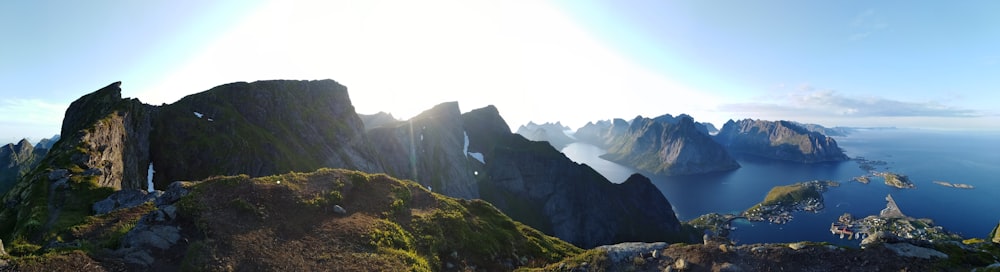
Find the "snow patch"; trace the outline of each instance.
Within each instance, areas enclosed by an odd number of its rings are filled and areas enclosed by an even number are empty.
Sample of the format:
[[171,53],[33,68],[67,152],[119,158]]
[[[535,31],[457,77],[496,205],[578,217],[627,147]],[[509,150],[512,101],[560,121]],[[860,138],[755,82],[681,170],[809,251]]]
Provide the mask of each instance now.
[[471,156],[480,162],[484,164],[485,164],[484,157],[482,153],[476,152],[469,152],[468,151],[467,156]]
[[196,112],[193,112],[196,117],[198,118],[202,118],[204,115],[201,113],[194,111]]
[[467,154],[467,158],[468,157],[469,139],[468,135],[466,131],[463,131],[464,137],[464,146],[463,153]]
[[153,181],[154,171],[153,163],[151,161],[148,168],[147,187],[147,191],[151,193],[154,191]]
[[464,146],[463,153],[465,153],[467,157],[471,156],[482,163],[485,164],[484,157],[482,153],[476,152],[469,152],[469,138],[467,132],[463,131],[464,137]]
[[422,133],[420,136],[420,140],[423,141],[424,140],[424,136]]

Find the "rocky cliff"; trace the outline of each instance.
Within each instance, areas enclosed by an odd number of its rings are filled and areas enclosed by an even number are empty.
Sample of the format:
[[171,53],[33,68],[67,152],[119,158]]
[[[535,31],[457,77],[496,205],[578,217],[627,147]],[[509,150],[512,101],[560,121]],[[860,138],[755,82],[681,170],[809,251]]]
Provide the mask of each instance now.
[[729,120],[714,138],[718,142],[731,151],[769,158],[809,163],[847,160],[848,158],[839,147],[834,139],[819,133],[810,131],[789,121],[769,121],[745,119],[738,121]]
[[2,195],[12,188],[20,177],[25,174],[37,164],[45,154],[46,149],[36,149],[25,139],[23,139],[16,144],[7,144],[0,147],[0,195]]
[[478,173],[481,197],[515,219],[581,247],[587,247],[624,241],[682,241],[690,239],[682,231],[669,203],[652,183],[644,177],[636,175],[621,184],[612,184],[588,166],[574,163],[547,143],[530,141],[519,135],[512,134],[495,107],[490,106],[465,113],[463,117],[470,139],[469,151],[483,153],[486,165]]
[[558,150],[561,150],[569,144],[575,142],[576,140],[567,135],[565,132],[571,129],[563,125],[559,122],[553,123],[536,124],[532,121],[527,124],[519,127],[516,133],[532,141],[546,141]]
[[87,175],[96,176],[98,185],[118,189],[145,189],[149,162],[149,140],[152,128],[152,123],[156,108],[142,103],[136,99],[122,99],[119,81],[90,94],[84,96],[73,102],[66,111],[63,122],[61,135],[65,137],[55,149],[59,149],[63,152],[72,153],[71,159],[73,163],[86,171]]
[[404,122],[387,123],[371,130],[367,134],[376,148],[385,171],[396,177],[414,180],[435,191],[454,197],[471,199],[480,197],[474,174],[473,166],[481,163],[470,155],[468,149],[469,139],[464,127],[458,102],[448,102],[436,106]]
[[608,153],[600,157],[658,175],[687,175],[731,170],[739,168],[739,164],[718,144],[712,140],[703,126],[699,126],[689,116],[683,115],[675,119],[668,115],[669,119],[663,116],[653,119],[637,117],[630,122],[629,129],[624,133],[614,138],[608,148]]
[[338,167],[373,172],[382,171],[365,136],[362,122],[355,112],[345,87],[332,80],[308,81],[272,80],[274,81],[240,82],[218,86],[207,91],[188,96],[172,104],[162,107],[153,127],[156,132],[151,139],[151,151],[155,173],[153,181],[158,189],[176,180],[197,180],[216,175],[247,174],[251,176],[260,176],[297,171],[303,172],[325,167]]

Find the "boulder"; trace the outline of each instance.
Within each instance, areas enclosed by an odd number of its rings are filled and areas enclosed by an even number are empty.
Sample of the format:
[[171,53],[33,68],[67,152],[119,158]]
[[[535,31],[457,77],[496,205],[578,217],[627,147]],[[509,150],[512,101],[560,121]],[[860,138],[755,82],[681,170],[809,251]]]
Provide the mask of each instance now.
[[0,256],[4,256],[7,255],[4,248],[2,239],[0,239]]
[[189,182],[175,181],[168,186],[167,190],[161,193],[159,197],[156,198],[155,205],[160,206],[174,203],[182,197],[188,194],[190,192],[186,187],[192,183]]
[[347,212],[344,208],[339,205],[334,205],[333,208],[334,212],[340,215],[346,215],[347,213]]
[[125,190],[120,190],[114,193],[104,200],[99,201],[92,205],[92,208],[96,214],[104,214],[115,210],[136,207],[148,202],[155,201],[157,194],[151,194],[145,191],[137,189],[123,189]]

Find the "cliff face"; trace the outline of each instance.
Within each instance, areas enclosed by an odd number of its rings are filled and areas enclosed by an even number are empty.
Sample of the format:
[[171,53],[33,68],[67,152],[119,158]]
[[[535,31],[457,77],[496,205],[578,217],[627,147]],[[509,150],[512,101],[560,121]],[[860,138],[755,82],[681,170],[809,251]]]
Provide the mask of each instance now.
[[25,174],[37,164],[44,155],[46,149],[36,149],[25,139],[23,139],[16,144],[7,144],[0,147],[0,195],[2,195],[12,188],[17,181],[19,177]]
[[570,129],[558,122],[556,123],[551,123],[537,124],[530,122],[527,124],[519,127],[516,133],[532,141],[544,141],[550,144],[558,150],[559,150],[576,141],[564,132]]
[[624,241],[678,240],[680,225],[669,203],[650,181],[640,176],[634,176],[622,184],[612,184],[588,166],[576,164],[546,143],[529,141],[518,135],[511,133],[495,107],[490,107],[474,110],[463,115],[470,138],[470,152],[481,152],[485,157],[485,166],[478,176],[481,196],[514,219],[582,247],[587,247]]
[[739,164],[718,144],[713,141],[703,127],[698,125],[689,116],[683,115],[675,119],[667,120],[662,117],[654,119],[639,117],[635,118],[631,123],[628,131],[612,140],[607,152],[602,158],[617,162],[659,175],[687,175],[731,170],[739,168]]
[[386,172],[396,177],[414,180],[425,186],[430,186],[432,190],[449,196],[470,199],[479,198],[479,192],[474,175],[473,164],[481,164],[468,154],[468,137],[462,122],[460,108],[456,101],[438,105],[407,121],[384,124],[371,130],[367,134],[376,148]]
[[810,131],[791,122],[785,121],[768,121],[744,119],[739,121],[728,121],[714,139],[731,151],[776,159],[810,163],[847,160],[848,158],[839,147],[834,139],[819,133]]
[[382,171],[365,136],[362,122],[355,112],[345,87],[332,80],[310,81],[295,81],[275,80],[250,83],[241,82],[222,85],[201,93],[191,95],[161,109],[160,116],[153,124],[155,133],[151,140],[151,149],[155,173],[153,181],[158,189],[176,180],[197,180],[216,175],[248,174],[254,177],[296,171],[309,171],[323,167],[338,167],[373,172]]
[[97,176],[98,185],[118,189],[145,189],[149,161],[149,140],[156,108],[142,103],[135,99],[122,99],[121,94],[120,81],[92,93],[84,96],[72,103],[65,114],[61,135],[73,135],[54,148],[58,148],[66,152],[79,151],[72,155],[71,160],[77,165],[88,171],[86,175]]

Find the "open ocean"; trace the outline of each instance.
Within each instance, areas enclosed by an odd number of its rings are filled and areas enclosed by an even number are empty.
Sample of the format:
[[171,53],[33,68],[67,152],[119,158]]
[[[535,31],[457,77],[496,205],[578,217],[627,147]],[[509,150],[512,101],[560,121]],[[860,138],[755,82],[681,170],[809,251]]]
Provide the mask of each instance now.
[[[733,224],[738,228],[729,237],[742,244],[770,242],[825,241],[840,245],[857,246],[859,241],[842,239],[829,233],[830,223],[846,212],[858,217],[877,214],[885,205],[886,194],[891,194],[904,214],[916,218],[932,218],[937,225],[968,238],[987,236],[1000,220],[1000,132],[967,132],[903,129],[859,130],[845,137],[834,137],[850,158],[861,156],[871,160],[887,161],[888,165],[876,166],[879,171],[885,170],[909,176],[916,189],[898,189],[885,185],[880,178],[873,178],[869,184],[854,183],[851,178],[866,174],[854,160],[834,163],[806,164],[773,160],[743,155],[733,155],[743,167],[730,172],[678,177],[653,176],[645,173],[668,199],[680,220],[686,221],[707,213],[734,213],[744,210],[761,201],[772,187],[812,180],[833,180],[841,183],[840,187],[830,188],[824,195],[826,208],[818,213],[796,212],[792,222],[781,225],[758,222],[737,221]],[[595,146],[583,143],[573,143],[562,150],[571,160],[589,165],[613,182],[620,183],[636,170],[599,158],[605,151]],[[971,184],[975,189],[960,189],[936,185],[932,181]]]

